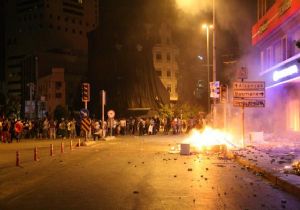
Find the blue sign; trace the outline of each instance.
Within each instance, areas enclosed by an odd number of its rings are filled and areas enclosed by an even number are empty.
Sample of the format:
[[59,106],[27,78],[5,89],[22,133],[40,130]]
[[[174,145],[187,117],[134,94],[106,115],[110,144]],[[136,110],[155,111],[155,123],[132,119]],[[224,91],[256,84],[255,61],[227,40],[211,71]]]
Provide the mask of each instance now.
[[89,110],[88,109],[84,109],[84,108],[80,110],[80,114],[81,118],[85,118],[89,117]]

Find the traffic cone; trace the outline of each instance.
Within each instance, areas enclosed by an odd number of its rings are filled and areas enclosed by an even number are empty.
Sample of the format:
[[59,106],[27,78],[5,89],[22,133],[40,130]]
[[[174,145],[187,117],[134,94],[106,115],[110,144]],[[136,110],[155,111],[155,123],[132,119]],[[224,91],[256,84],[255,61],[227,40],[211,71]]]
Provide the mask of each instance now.
[[36,146],[34,149],[34,161],[38,161],[38,155],[37,152],[38,154],[37,148]]
[[64,153],[64,144],[65,143],[61,142],[61,153]]
[[16,152],[16,166],[20,166],[20,162],[19,157],[20,155],[18,149]]
[[50,144],[50,156],[53,156],[53,144]]

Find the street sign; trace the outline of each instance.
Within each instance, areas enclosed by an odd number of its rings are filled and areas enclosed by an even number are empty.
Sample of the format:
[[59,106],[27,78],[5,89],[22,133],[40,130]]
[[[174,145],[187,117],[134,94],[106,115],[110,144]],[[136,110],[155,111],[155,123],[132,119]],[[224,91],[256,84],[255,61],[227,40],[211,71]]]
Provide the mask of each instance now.
[[109,110],[107,113],[108,118],[112,119],[113,118],[115,117],[115,113],[114,110]]
[[246,81],[248,82],[234,82],[233,85],[233,90],[265,90],[265,82],[263,81],[248,81],[250,82]]
[[233,106],[238,107],[253,107],[260,108],[265,107],[265,99],[240,99],[234,98],[233,101]]
[[81,118],[85,118],[89,117],[89,110],[88,109],[84,109],[84,108],[80,110],[80,114]]
[[234,90],[233,92],[233,96],[236,98],[265,98],[265,91],[263,90]]
[[213,81],[215,82],[210,82],[210,97],[213,98],[219,98],[220,94],[220,81]]
[[81,127],[85,132],[89,132],[91,124],[91,122],[89,118],[83,118],[81,121]]
[[238,75],[236,76],[240,79],[247,79],[248,77],[248,69],[246,67],[241,67],[238,71]]

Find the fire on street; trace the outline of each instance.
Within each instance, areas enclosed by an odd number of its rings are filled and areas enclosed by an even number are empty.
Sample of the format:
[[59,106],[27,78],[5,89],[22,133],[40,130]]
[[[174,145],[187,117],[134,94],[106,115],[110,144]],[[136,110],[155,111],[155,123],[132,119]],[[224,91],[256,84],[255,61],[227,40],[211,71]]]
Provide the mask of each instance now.
[[[21,162],[20,167],[14,167],[14,162],[6,162],[2,159],[13,160],[9,156],[14,156],[16,147],[26,148],[34,143],[32,141],[9,145],[0,145],[1,168],[0,179],[0,209],[127,209],[228,209],[232,210],[239,209],[299,209],[300,201],[291,195],[284,192],[264,180],[259,174],[255,174],[231,160],[221,158],[216,154],[197,154],[184,156],[179,154],[168,153],[171,147],[184,141],[182,136],[145,136],[141,137],[128,136],[109,141],[100,141],[90,146],[78,148],[71,151],[66,151],[62,154],[58,152],[51,158],[46,147],[42,148],[40,160],[36,162],[32,161]],[[33,150],[24,149],[19,157],[31,155]]]

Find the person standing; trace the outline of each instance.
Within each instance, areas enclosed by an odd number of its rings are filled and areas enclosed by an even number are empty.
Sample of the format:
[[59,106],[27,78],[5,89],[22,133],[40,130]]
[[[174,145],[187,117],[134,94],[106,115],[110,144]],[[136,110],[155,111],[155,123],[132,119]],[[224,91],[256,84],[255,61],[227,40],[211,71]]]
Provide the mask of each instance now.
[[23,128],[23,122],[22,124],[21,120],[18,119],[15,123],[14,127],[15,135],[17,142],[20,142],[22,132]]

